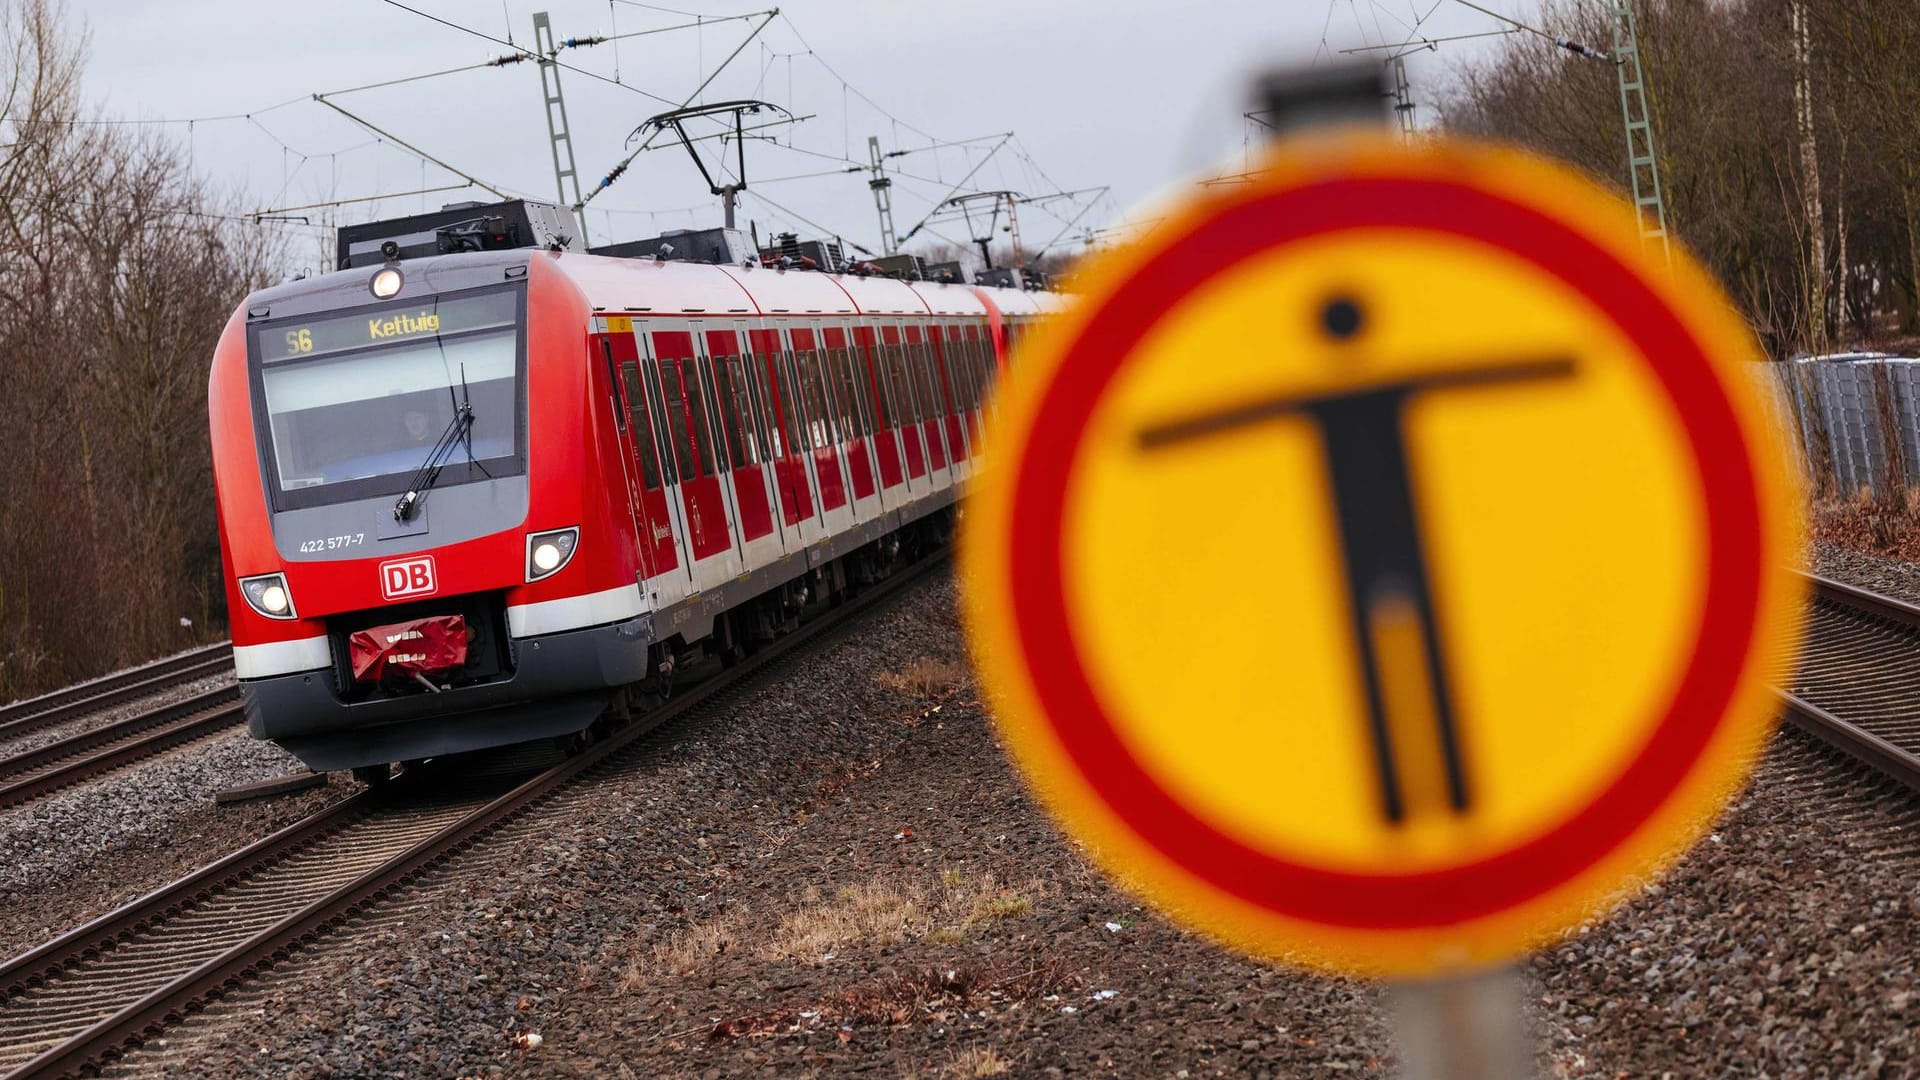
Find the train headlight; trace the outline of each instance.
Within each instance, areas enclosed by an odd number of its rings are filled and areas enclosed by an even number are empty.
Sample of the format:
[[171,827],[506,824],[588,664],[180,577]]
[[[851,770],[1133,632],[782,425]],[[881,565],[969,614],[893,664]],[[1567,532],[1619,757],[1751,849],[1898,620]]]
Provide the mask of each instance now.
[[403,283],[403,276],[399,269],[392,267],[384,267],[371,278],[370,288],[374,296],[381,299],[391,298],[399,292]]
[[577,546],[579,531],[577,527],[528,535],[527,544],[527,568],[526,581],[533,582],[549,576],[565,566],[570,560]]
[[282,620],[293,619],[297,617],[288,587],[283,572],[239,579],[240,588],[244,599],[255,612],[267,618]]

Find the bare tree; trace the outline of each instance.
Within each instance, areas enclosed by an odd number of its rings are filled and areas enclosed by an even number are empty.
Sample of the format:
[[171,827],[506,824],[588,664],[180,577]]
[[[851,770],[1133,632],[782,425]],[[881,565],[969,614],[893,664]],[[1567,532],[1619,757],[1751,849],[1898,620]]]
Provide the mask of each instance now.
[[224,616],[206,429],[207,369],[214,344],[241,296],[263,282],[278,253],[265,232],[230,217],[164,137],[127,134],[85,107],[78,88],[87,34],[75,31],[54,0],[8,0],[0,5],[0,82],[7,99],[0,135],[0,244],[0,439],[17,450],[13,465],[0,474],[0,643],[0,698],[25,693],[163,652],[219,632]]

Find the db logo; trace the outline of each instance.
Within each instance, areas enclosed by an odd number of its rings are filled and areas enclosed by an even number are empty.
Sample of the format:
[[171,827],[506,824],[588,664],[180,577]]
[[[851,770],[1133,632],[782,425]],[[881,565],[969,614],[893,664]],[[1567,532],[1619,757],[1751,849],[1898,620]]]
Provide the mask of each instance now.
[[378,568],[384,597],[389,600],[434,593],[438,589],[433,558],[429,555],[407,559],[390,561],[380,564]]

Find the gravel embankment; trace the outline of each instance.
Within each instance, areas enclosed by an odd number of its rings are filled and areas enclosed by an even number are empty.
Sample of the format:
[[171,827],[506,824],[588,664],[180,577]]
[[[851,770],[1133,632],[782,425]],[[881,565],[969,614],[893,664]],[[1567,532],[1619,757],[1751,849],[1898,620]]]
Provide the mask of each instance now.
[[277,747],[253,740],[242,728],[183,746],[94,781],[0,813],[0,957],[10,957],[135,898],[358,789],[358,785],[339,777],[329,786],[278,798],[215,806],[212,796],[222,789],[286,774],[301,766]]
[[204,678],[172,687],[136,701],[125,703],[69,720],[63,723],[0,740],[0,757],[7,757],[30,752],[63,739],[127,719],[144,712],[185,700],[234,683],[231,673]]
[[[926,689],[900,685],[920,660],[961,661],[951,584],[942,579],[698,725],[661,732],[646,754],[553,802],[428,879],[400,903],[239,993],[115,1070],[201,1076],[706,1075],[873,1072],[879,1075],[1320,1075],[1391,1070],[1392,1045],[1376,989],[1347,981],[1264,968],[1176,929],[1109,884],[1037,809],[1000,750],[971,680],[922,665]],[[1919,854],[1888,836],[1911,836],[1917,817],[1904,795],[1860,800],[1856,773],[1786,732],[1742,799],[1663,884],[1526,965],[1546,1076],[1905,1075],[1918,1071],[1913,957],[1920,949]]]
[[1811,568],[1814,572],[1912,603],[1920,603],[1920,564],[1913,563],[1862,552],[1839,544],[1815,541],[1811,546]]

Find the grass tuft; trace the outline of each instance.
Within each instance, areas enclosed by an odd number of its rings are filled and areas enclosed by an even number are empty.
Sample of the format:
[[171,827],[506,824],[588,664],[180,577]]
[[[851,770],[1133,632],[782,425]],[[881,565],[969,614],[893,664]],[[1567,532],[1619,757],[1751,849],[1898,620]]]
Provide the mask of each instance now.
[[969,674],[965,664],[923,657],[913,661],[900,670],[879,672],[874,677],[876,683],[885,688],[920,697],[934,697],[952,693]]

